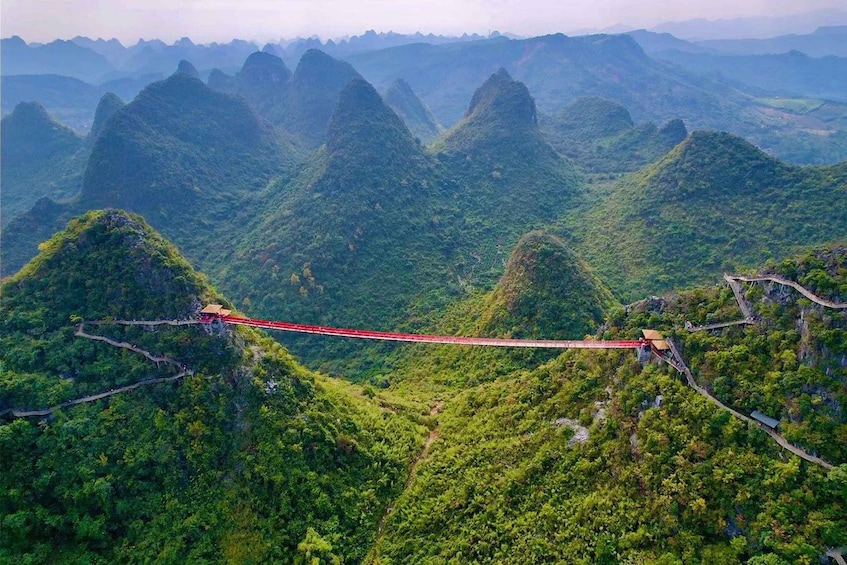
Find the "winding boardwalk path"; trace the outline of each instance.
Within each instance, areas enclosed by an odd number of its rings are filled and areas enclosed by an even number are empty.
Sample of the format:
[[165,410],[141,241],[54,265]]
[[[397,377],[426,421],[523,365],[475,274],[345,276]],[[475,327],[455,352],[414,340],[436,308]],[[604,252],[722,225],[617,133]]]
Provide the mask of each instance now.
[[690,332],[706,331],[739,325],[748,325],[753,323],[753,321],[748,319],[740,320],[727,322],[723,322],[704,325],[699,326],[695,326],[689,322],[685,322],[685,329]]
[[751,276],[724,274],[723,278],[731,288],[741,311],[745,318],[740,320],[695,326],[689,322],[685,322],[685,327],[689,332],[706,331],[738,325],[755,324],[755,319],[752,310],[747,303],[738,281],[747,282],[772,282],[791,287],[813,302],[825,307],[842,310],[847,310],[847,303],[838,303],[824,299],[816,295],[798,283],[775,275],[769,275]]
[[107,324],[134,326],[150,326],[165,325],[174,326],[197,325],[203,323],[198,320],[191,319],[187,320],[153,320],[149,321],[141,320],[117,320],[101,321],[87,322],[96,325],[109,325]]
[[810,300],[822,306],[835,309],[847,309],[847,303],[837,303],[819,297],[808,290],[796,282],[774,275],[751,277],[739,275],[724,275],[725,280],[740,280],[744,282],[758,282],[769,281],[791,287]]
[[167,363],[180,367],[179,363],[164,356],[156,356],[134,345],[127,342],[118,342],[109,338],[85,333],[84,328],[84,323],[80,323],[77,330],[74,335],[80,337],[92,340],[101,341],[118,348],[123,348],[141,354],[151,361],[157,364],[162,363]]
[[19,409],[11,409],[10,413],[15,417],[21,418],[26,417],[30,417],[47,416],[58,410],[66,408],[74,405],[96,401],[114,395],[133,390],[142,386],[176,381],[188,375],[194,375],[193,370],[186,370],[170,377],[146,379],[135,383],[131,385],[111,389],[108,391],[67,401],[63,403],[49,408],[29,410]]
[[[70,400],[48,408],[40,409],[19,409],[15,408],[0,412],[0,415],[10,413],[17,418],[47,416],[61,409],[80,404],[92,402],[118,394],[134,390],[142,386],[176,381],[186,376],[195,374],[193,370],[186,368],[181,364],[165,356],[157,356],[134,345],[127,342],[119,342],[106,337],[89,334],[84,331],[84,321],[78,327],[74,335],[82,338],[104,342],[114,347],[126,349],[142,355],[155,364],[164,363],[183,368],[181,372],[173,376],[157,378],[148,378],[130,385],[114,388],[107,391]],[[171,324],[175,325],[188,325],[186,324]],[[149,321],[145,325],[150,325]]]
[[724,274],[724,279],[732,290],[740,310],[745,317],[743,319],[727,322],[722,322],[697,326],[695,326],[686,320],[685,325],[686,330],[690,332],[706,331],[739,325],[750,325],[755,323],[755,318],[751,309],[747,303],[742,290],[737,282],[737,276]]
[[724,279],[730,287],[736,299],[745,319],[752,321],[754,318],[752,311],[747,303],[742,291],[735,277],[724,273]]
[[734,416],[749,424],[755,424],[779,444],[779,445],[805,460],[819,465],[828,470],[832,470],[834,465],[818,457],[811,454],[787,441],[783,436],[776,432],[759,424],[758,422],[747,416],[727,406],[717,399],[706,389],[698,385],[695,380],[692,373],[685,363],[673,340],[667,339],[667,342],[670,347],[677,364],[672,364],[676,370],[685,375],[688,385],[697,392],[719,407],[730,413]]

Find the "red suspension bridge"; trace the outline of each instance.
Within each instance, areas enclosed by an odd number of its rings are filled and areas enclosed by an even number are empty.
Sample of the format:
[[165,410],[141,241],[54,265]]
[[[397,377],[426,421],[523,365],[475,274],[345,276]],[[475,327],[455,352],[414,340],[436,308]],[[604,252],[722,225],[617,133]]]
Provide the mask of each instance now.
[[342,328],[255,319],[230,315],[231,311],[213,303],[202,310],[198,322],[203,323],[211,323],[217,321],[223,323],[299,333],[374,340],[425,343],[503,347],[570,349],[650,349],[659,354],[667,350],[667,345],[663,337],[657,332],[645,330],[643,338],[634,340],[555,340],[494,338],[402,333]]

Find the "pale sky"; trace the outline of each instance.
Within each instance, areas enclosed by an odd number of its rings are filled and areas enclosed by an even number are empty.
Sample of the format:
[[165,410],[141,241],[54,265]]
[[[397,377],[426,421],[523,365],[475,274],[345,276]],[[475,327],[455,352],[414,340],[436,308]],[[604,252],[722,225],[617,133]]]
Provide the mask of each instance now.
[[116,37],[126,45],[134,44],[139,39],[161,39],[169,43],[186,35],[197,43],[238,39],[265,41],[315,35],[325,39],[360,34],[366,30],[446,34],[477,33],[485,34],[492,30],[530,36],[548,33],[604,28],[620,24],[632,28],[652,26],[661,22],[699,18],[715,19],[757,15],[778,16],[821,9],[847,7],[846,0],[429,0],[56,0],[0,0],[0,36],[18,35],[29,42],[46,42],[56,39],[69,39],[77,35],[108,38]]

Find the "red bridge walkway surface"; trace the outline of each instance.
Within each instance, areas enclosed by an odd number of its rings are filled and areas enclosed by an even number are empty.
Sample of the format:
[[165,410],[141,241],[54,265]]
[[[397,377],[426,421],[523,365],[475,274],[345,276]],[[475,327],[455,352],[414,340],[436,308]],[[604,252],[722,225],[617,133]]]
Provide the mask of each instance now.
[[224,323],[300,333],[375,340],[424,343],[506,347],[573,349],[638,349],[651,346],[652,342],[646,339],[632,340],[552,340],[490,338],[398,333],[330,327],[254,319],[227,315],[202,315],[199,321],[204,324],[219,320]]

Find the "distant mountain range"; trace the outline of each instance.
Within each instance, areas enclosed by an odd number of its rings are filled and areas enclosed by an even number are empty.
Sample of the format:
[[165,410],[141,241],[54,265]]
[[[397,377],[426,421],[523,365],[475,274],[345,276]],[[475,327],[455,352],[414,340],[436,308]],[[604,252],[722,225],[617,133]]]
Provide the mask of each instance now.
[[[0,46],[4,63],[2,70],[3,75],[42,74],[59,74],[76,78],[94,84],[129,76],[169,73],[181,60],[190,60],[199,69],[207,71],[213,68],[233,70],[241,66],[246,57],[261,48],[256,43],[235,39],[228,43],[195,44],[189,38],[185,37],[169,45],[159,40],[139,40],[135,45],[125,46],[116,39],[104,40],[78,36],[70,40],[58,40],[45,44],[28,44],[18,36],[2,39]],[[310,49],[318,49],[334,57],[341,58],[356,53],[415,43],[439,44],[443,43],[476,41],[486,38],[477,34],[465,35],[457,37],[418,33],[414,34],[378,33],[371,30],[361,35],[337,41],[312,38],[266,44],[262,50],[278,56],[293,65]],[[489,37],[499,37],[500,33],[495,32]]]
[[[44,67],[45,52],[86,49],[100,59],[129,70],[107,75],[125,77],[94,85],[58,75],[4,75],[3,113],[11,112],[17,102],[37,100],[59,120],[84,133],[91,125],[96,102],[108,91],[128,101],[160,74],[137,75],[144,69],[172,71],[182,60],[191,61],[199,76],[215,89],[245,96],[259,114],[313,148],[321,144],[337,95],[349,79],[362,75],[382,92],[424,143],[459,120],[476,86],[501,67],[528,86],[542,115],[554,115],[576,97],[599,96],[625,106],[636,123],[682,120],[688,129],[709,128],[729,131],[747,138],[771,153],[798,163],[826,164],[847,158],[847,137],[843,118],[845,59],[840,57],[807,57],[799,54],[734,56],[717,55],[713,48],[677,39],[673,36],[640,30],[624,35],[598,35],[575,37],[555,35],[518,40],[495,34],[486,39],[470,36],[449,43],[448,38],[424,37],[429,43],[401,44],[422,37],[370,34],[338,43],[303,42],[265,45],[263,49],[245,42],[197,46],[186,38],[168,46],[159,41],[142,42],[124,50],[125,58],[117,57],[122,47],[115,41],[54,42],[48,51],[45,46],[27,46],[18,38],[3,40],[12,55],[11,68],[20,67],[20,57],[33,59],[31,72],[56,69]],[[827,37],[835,43],[844,33],[835,27],[809,35],[810,42]],[[305,50],[296,62],[290,56],[306,45],[317,45],[344,55],[346,62],[315,48]],[[416,104],[397,87],[405,83],[421,102]]]
[[[702,128],[724,130],[746,137],[767,151],[800,163],[831,163],[847,157],[844,128],[837,118],[838,112],[816,115],[803,106],[799,110],[774,99],[786,95],[755,85],[743,85],[715,74],[705,74],[649,56],[632,37],[625,35],[600,35],[569,37],[560,34],[521,40],[501,38],[475,42],[440,45],[412,45],[353,55],[348,59],[362,75],[379,88],[386,88],[397,79],[404,79],[431,110],[438,121],[448,127],[459,119],[475,85],[500,66],[526,84],[535,99],[542,114],[554,114],[574,98],[590,95],[608,99],[624,106],[636,122],[662,123],[681,118],[689,129]],[[836,59],[817,66],[817,59],[802,59],[783,77],[772,78],[773,83],[789,82],[796,87],[805,76],[811,82],[792,97],[809,98],[813,89],[817,94],[837,92],[840,76],[828,76],[820,67],[840,69],[842,60]],[[766,62],[757,60],[761,74],[767,73]],[[680,44],[665,37],[664,43]]]
[[713,20],[697,19],[662,23],[652,28],[652,32],[669,33],[681,38],[691,40],[718,40],[752,38],[756,39],[771,38],[788,34],[798,34],[809,33],[822,26],[847,25],[847,13],[844,9],[833,8],[778,16],[755,16]]
[[785,53],[791,51],[799,51],[811,57],[824,57],[830,55],[842,57],[847,57],[847,25],[820,27],[811,34],[792,34],[763,39],[718,39],[697,41],[696,44],[706,49],[730,55],[760,55]]

